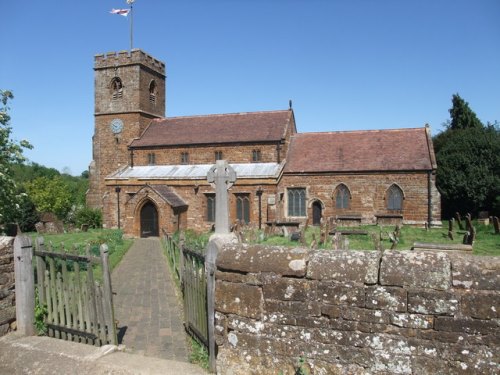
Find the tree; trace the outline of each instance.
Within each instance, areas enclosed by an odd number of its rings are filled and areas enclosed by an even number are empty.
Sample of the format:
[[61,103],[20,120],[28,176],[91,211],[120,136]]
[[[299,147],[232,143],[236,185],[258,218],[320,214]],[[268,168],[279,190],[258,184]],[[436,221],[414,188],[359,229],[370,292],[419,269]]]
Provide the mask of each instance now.
[[18,143],[13,141],[11,138],[12,129],[10,125],[10,121],[8,101],[13,99],[13,93],[7,90],[0,90],[0,224],[4,224],[12,221],[15,217],[21,201],[22,197],[18,190],[15,182],[12,176],[12,168],[13,164],[24,162],[23,150],[33,148],[28,142],[24,140]]
[[483,125],[474,112],[470,108],[468,103],[461,98],[457,93],[452,96],[452,108],[449,110],[451,118],[451,122],[449,126],[452,130],[472,128],[482,128]]
[[500,132],[497,124],[488,124],[484,126],[462,98],[457,94],[452,97],[453,106],[450,110],[451,121],[446,125],[447,129],[434,137],[434,144],[438,168],[437,173],[437,186],[442,196],[443,217],[450,217],[456,212],[477,214],[480,210],[495,211],[495,202],[500,193]]
[[60,219],[64,219],[72,207],[72,195],[69,186],[61,176],[56,176],[50,179],[46,177],[39,177],[32,181],[25,184],[26,191],[35,205],[36,209],[40,212],[51,212],[56,214]]

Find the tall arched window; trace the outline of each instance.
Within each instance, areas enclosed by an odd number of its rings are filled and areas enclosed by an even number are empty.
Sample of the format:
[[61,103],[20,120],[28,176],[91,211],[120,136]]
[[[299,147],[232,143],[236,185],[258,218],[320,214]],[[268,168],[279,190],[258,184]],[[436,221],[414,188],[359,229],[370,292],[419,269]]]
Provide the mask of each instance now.
[[237,194],[236,197],[236,203],[237,219],[241,222],[247,224],[250,222],[250,199],[249,194]]
[[112,99],[118,99],[122,98],[123,94],[123,85],[121,79],[118,77],[114,77],[111,82],[111,85]]
[[153,79],[150,83],[149,88],[149,99],[152,104],[156,104],[156,94],[157,88],[156,83]]
[[346,185],[342,184],[341,184],[337,186],[335,193],[335,207],[338,209],[348,209],[350,206],[350,194],[349,190]]
[[387,209],[390,210],[402,210],[403,198],[403,193],[400,187],[395,184],[391,185],[387,192]]

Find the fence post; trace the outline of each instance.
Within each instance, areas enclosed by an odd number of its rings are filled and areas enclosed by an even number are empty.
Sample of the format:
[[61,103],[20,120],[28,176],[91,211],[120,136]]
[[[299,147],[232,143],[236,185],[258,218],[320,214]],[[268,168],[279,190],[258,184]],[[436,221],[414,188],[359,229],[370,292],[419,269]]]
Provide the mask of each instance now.
[[22,235],[15,237],[14,244],[15,287],[16,299],[16,311],[17,329],[22,335],[29,336],[35,335],[34,320],[35,299],[34,282],[34,275],[32,261],[33,255],[33,251],[30,237]]
[[207,247],[207,251],[205,261],[205,269],[207,288],[207,307],[208,329],[208,341],[209,363],[209,371],[215,374],[216,370],[215,343],[215,280],[216,262],[218,250],[222,242],[217,238],[210,241]]
[[[39,302],[41,305],[46,304],[46,294],[44,282],[46,266],[44,260],[39,256],[35,257],[36,262],[37,280]],[[45,251],[44,244],[44,237],[36,237],[36,243],[35,250],[41,251]]]
[[113,345],[118,345],[117,335],[115,321],[114,316],[113,299],[111,279],[109,264],[109,250],[107,244],[102,244],[100,247],[100,254],[102,262],[103,282],[103,289],[104,299],[103,304],[105,315],[105,321],[108,328],[108,337]]

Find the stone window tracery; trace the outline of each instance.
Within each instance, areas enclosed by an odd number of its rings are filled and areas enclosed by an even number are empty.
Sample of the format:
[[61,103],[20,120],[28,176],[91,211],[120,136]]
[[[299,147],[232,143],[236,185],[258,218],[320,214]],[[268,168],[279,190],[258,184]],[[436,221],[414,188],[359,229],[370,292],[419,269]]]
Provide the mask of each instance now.
[[306,188],[288,188],[288,216],[302,217],[306,216]]
[[391,185],[387,192],[387,209],[390,210],[402,210],[403,200],[404,199],[403,192],[400,187],[395,184],[394,184],[392,185]]
[[157,86],[155,81],[153,79],[150,83],[149,88],[149,100],[154,106],[156,103],[156,98]]
[[111,82],[111,86],[112,98],[113,100],[120,99],[123,97],[123,84],[120,78],[118,77],[114,77]]
[[351,196],[349,190],[346,185],[342,184],[339,184],[336,189],[335,194],[335,207],[338,209],[349,209],[350,207],[350,200]]

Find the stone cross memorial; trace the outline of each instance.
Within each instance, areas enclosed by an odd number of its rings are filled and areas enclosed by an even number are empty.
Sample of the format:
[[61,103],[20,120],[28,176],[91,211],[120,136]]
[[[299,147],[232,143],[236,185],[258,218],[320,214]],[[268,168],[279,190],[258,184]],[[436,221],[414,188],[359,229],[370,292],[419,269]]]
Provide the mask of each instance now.
[[211,167],[207,175],[207,181],[215,188],[216,192],[215,228],[215,234],[229,234],[229,217],[228,194],[228,189],[233,185],[236,180],[236,173],[232,167],[224,160],[217,160],[215,165]]

